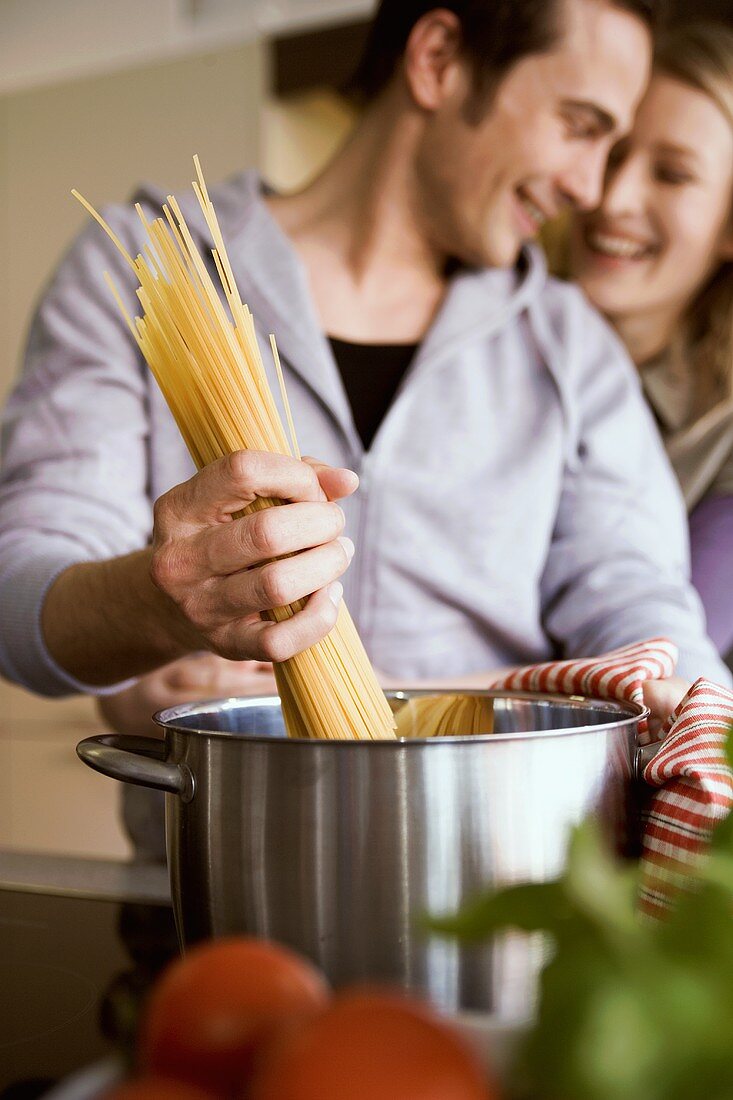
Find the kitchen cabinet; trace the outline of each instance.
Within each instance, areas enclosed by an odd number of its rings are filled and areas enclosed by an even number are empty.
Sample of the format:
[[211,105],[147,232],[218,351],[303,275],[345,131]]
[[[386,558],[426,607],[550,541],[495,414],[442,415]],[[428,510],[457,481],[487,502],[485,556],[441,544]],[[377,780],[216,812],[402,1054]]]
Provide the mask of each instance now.
[[195,54],[253,39],[282,35],[309,28],[327,26],[369,17],[374,8],[374,0],[128,0],[113,4],[82,0],[4,0],[0,8],[0,94],[51,84],[160,60]]

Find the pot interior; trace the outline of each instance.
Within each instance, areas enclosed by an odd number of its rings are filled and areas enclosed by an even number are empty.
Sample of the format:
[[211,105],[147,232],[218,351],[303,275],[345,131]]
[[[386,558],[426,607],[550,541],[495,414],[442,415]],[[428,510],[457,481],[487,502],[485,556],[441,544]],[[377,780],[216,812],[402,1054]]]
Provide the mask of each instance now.
[[[466,735],[465,741],[555,735],[602,727],[634,726],[648,713],[645,708],[633,704],[579,697],[571,697],[513,692],[469,692],[458,689],[448,694],[482,695],[493,699],[494,727],[492,734]],[[158,712],[154,719],[164,728],[208,735],[252,739],[287,740],[278,696],[252,698],[231,698],[178,706]],[[311,744],[339,746],[380,746],[438,744],[462,740],[461,736],[387,741],[293,741],[292,744]],[[386,694],[395,713],[411,699],[442,694],[434,691],[390,691]]]

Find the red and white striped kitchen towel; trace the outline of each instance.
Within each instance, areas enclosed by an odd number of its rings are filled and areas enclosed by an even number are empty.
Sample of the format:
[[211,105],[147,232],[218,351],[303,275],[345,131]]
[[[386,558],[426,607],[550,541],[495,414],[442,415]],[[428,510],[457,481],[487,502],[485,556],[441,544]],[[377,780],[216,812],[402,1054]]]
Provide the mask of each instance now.
[[[733,776],[727,764],[725,745],[733,719],[733,692],[699,678],[664,724],[658,738],[665,743],[644,770],[643,778],[657,790],[645,815],[641,866],[640,907],[647,915],[661,916],[668,907],[670,898],[683,883],[690,867],[705,850],[716,824],[725,817],[733,805]],[[678,648],[664,638],[654,638],[594,658],[550,662],[509,671],[489,684],[495,688],[590,696],[643,704],[643,682],[672,676],[677,662]],[[644,730],[640,739],[649,740],[648,730]]]
[[705,850],[715,825],[727,815],[733,804],[733,780],[726,756],[726,738],[733,722],[733,692],[701,678],[692,687],[662,728],[663,746],[644,770],[643,778],[658,789],[645,816],[643,832],[642,871],[639,900],[642,910],[652,916],[662,915],[668,906],[670,895],[683,884],[689,867]]

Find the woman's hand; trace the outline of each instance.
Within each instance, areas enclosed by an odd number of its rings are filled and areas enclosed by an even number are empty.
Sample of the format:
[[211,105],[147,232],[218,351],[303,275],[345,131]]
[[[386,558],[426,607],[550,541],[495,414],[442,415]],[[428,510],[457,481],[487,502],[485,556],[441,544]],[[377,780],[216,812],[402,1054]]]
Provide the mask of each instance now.
[[[207,652],[203,652],[184,657],[140,679],[130,687],[114,695],[101,697],[98,702],[99,712],[111,729],[123,734],[160,735],[161,731],[152,720],[154,712],[169,706],[211,698],[277,694],[272,664],[255,661],[230,661]],[[651,709],[650,726],[651,737],[656,738],[663,724],[690,688],[690,683],[678,676],[662,680],[646,681],[643,686],[644,702]],[[479,677],[466,677],[445,682],[453,687],[468,686],[483,686],[488,678],[485,672]],[[406,687],[402,679],[379,673],[379,679],[383,688]],[[441,683],[433,681],[418,686],[439,688]]]
[[656,740],[665,721],[678,705],[689,690],[692,685],[682,678],[674,676],[663,680],[646,681],[643,685],[644,702],[651,712],[649,727],[652,740]]
[[[649,727],[652,740],[656,739],[665,721],[678,705],[691,687],[689,682],[679,677],[671,677],[663,680],[646,681],[643,685],[644,702],[651,712]],[[483,688],[497,676],[509,671],[509,669],[496,669],[491,671],[443,679],[439,678],[417,682],[389,675],[380,671],[376,673],[383,689],[397,688],[402,689],[431,688],[437,691],[449,688]]]
[[206,651],[184,657],[141,678],[128,688],[116,694],[102,697],[98,700],[98,709],[105,722],[116,732],[128,735],[162,735],[162,731],[152,720],[152,715],[160,709],[186,702],[232,696],[272,695],[277,693],[272,664],[254,661],[229,661]]

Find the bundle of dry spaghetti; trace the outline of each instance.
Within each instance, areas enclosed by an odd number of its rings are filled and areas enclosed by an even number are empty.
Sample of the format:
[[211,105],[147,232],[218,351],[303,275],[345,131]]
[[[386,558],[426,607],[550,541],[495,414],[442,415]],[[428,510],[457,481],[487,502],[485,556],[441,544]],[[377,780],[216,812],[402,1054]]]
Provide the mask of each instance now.
[[[194,189],[215,245],[212,253],[229,315],[173,196],[163,208],[164,217],[149,222],[138,205],[137,209],[150,241],[134,260],[105,221],[78,192],[73,193],[102,225],[137,276],[143,316],[132,319],[110,277],[105,276],[130,329],[171,410],[198,468],[240,448],[299,456],[294,438],[291,449],[270,389],[259,349],[252,315],[239,296],[219,225],[198,161],[194,157],[198,179]],[[394,719],[343,601],[335,628],[321,642],[275,667],[287,731],[291,737],[334,739],[394,739]],[[264,613],[266,617],[279,622],[302,608],[306,601]],[[282,503],[258,498],[244,513]]]
[[491,697],[477,694],[446,694],[417,696],[408,700],[397,713],[397,737],[405,738],[443,737],[488,734],[493,732],[493,701]]
[[[162,216],[150,222],[138,204],[136,208],[150,240],[134,259],[107,223],[77,191],[72,192],[108,234],[138,279],[137,294],[144,316],[132,318],[108,273],[104,275],[132,334],[159,385],[198,469],[236,450],[253,449],[300,457],[274,339],[270,339],[291,437],[287,439],[262,362],[253,317],[239,295],[214,207],[210,200],[198,158],[194,157],[197,179],[193,186],[215,246],[212,255],[227,310],[174,197],[170,195]],[[395,739],[395,718],[374,673],[346,607],[342,601],[335,628],[320,642],[274,668],[287,732],[291,737],[330,739]],[[448,732],[443,706],[438,705],[432,714],[425,704],[420,709],[422,736]],[[262,614],[266,618],[280,622],[304,607],[304,600]],[[283,503],[258,498],[240,514]],[[461,708],[461,723],[476,725]]]

